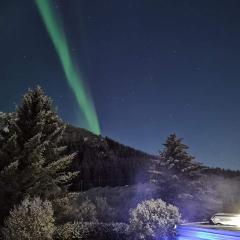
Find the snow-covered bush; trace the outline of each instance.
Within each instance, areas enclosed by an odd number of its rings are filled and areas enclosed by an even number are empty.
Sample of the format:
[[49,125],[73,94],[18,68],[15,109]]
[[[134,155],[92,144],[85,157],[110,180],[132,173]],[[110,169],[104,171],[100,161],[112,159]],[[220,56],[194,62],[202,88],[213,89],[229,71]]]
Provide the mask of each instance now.
[[78,207],[77,205],[76,214],[76,219],[80,221],[87,222],[96,222],[98,221],[97,217],[97,213],[95,204],[88,199],[84,200]]
[[54,240],[67,240],[71,239],[80,240],[86,239],[89,234],[89,230],[92,223],[88,223],[88,224],[81,222],[76,222],[72,223],[68,223],[61,225],[58,226],[54,234]]
[[116,210],[109,205],[107,201],[106,197],[96,197],[95,200],[96,209],[97,213],[97,218],[99,222],[110,222],[114,221],[116,214]]
[[77,206],[76,208],[76,200],[78,196],[78,194],[76,193],[67,193],[66,195],[61,197],[62,198],[57,198],[52,201],[54,211],[54,215],[56,223],[59,224],[63,224],[68,222],[72,222],[78,219],[78,217],[76,217],[76,212],[78,208]]
[[136,237],[136,239],[158,239],[165,240],[172,239],[174,235],[174,229],[175,225],[179,223],[181,218],[178,208],[172,205],[166,203],[160,199],[156,200],[148,200],[138,204],[136,208],[130,211],[130,230]]
[[[107,187],[103,187],[93,188],[85,192],[80,192],[78,197],[77,204],[77,208],[87,198],[93,202],[96,206],[97,214],[99,218],[99,206],[98,202],[106,200],[108,206],[111,213],[109,217],[111,216],[111,221],[116,222],[123,222],[128,223],[129,219],[129,210],[135,208],[136,208],[137,204],[143,202],[141,201],[149,200],[153,198],[157,198],[158,189],[156,185],[150,184],[137,184],[129,186]],[[101,217],[105,219],[99,219],[99,221],[110,222],[105,220],[106,214]]]
[[54,239],[57,240],[67,240],[71,239],[80,240],[91,240],[95,239],[100,240],[127,240],[129,235],[128,225],[123,223],[107,223],[79,222],[76,222],[72,223],[68,223],[58,227],[54,235]]
[[55,229],[53,214],[52,206],[49,201],[43,201],[37,197],[32,200],[25,198],[20,205],[16,207],[11,211],[9,216],[5,222],[5,226],[3,230],[4,239],[9,240],[14,240],[18,239],[25,240],[46,240],[51,239]]
[[128,240],[129,232],[129,228],[127,224],[123,223],[99,223],[91,226],[87,239],[110,240]]

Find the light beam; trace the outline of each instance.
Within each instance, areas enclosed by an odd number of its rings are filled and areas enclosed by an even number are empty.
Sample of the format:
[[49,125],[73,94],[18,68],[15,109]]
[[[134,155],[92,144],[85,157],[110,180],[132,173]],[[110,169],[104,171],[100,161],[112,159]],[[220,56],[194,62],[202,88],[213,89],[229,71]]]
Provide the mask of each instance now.
[[52,41],[59,58],[61,64],[66,78],[69,86],[73,92],[78,104],[78,105],[82,112],[86,120],[89,130],[96,134],[100,134],[100,129],[98,120],[95,108],[91,97],[88,93],[83,81],[80,75],[74,65],[71,56],[69,49],[64,32],[61,26],[57,20],[57,17],[51,5],[49,0],[35,0],[38,9],[46,28],[49,35]]

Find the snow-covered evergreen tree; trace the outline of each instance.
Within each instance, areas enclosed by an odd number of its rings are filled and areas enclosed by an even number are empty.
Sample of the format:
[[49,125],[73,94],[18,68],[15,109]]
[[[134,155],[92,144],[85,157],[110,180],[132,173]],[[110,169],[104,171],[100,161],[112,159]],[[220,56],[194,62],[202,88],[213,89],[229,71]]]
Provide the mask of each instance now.
[[13,126],[14,117],[15,115],[10,113],[6,113],[0,112],[0,161],[0,170],[9,164],[16,150],[16,144],[15,146],[16,140],[16,135],[14,134],[12,126]]
[[202,174],[201,174],[203,167],[200,163],[194,161],[194,157],[187,152],[188,146],[182,143],[182,138],[177,138],[176,134],[171,134],[163,145],[164,149],[160,152],[160,156],[159,160],[154,160],[150,169],[150,181],[157,184],[161,190],[161,197],[165,200],[169,202],[174,203],[180,198],[191,198],[201,190],[202,186],[199,180]]
[[6,127],[0,128],[0,134],[1,138],[0,143],[0,200],[3,204],[8,203],[7,208],[19,203],[26,195],[35,196],[39,196],[44,199],[51,199],[61,193],[62,188],[67,185],[76,174],[69,171],[70,164],[74,157],[74,154],[70,155],[64,155],[65,146],[61,146],[61,140],[65,127],[63,121],[59,118],[54,109],[50,98],[44,95],[43,91],[39,86],[34,89],[29,91],[24,95],[21,103],[13,117],[6,117],[1,119],[3,123],[5,120]]

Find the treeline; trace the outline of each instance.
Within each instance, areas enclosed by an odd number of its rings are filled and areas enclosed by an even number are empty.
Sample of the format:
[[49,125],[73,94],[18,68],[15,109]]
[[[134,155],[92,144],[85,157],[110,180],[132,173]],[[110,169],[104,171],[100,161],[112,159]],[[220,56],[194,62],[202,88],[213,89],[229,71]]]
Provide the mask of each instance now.
[[240,177],[240,171],[238,170],[232,170],[220,168],[206,168],[204,171],[205,174],[208,175],[213,175],[229,178],[233,178]]
[[[138,183],[145,183],[149,181],[149,172],[148,170],[154,160],[159,160],[160,156],[151,155],[121,144],[107,137],[97,136],[86,130],[68,125],[64,133],[63,142],[68,148],[68,153],[76,152],[77,155],[73,162],[72,167],[75,170],[81,172],[81,173],[74,182],[72,186],[72,190],[77,191],[83,191],[93,187],[106,186],[119,186],[130,185]],[[234,178],[240,176],[240,171],[236,171],[218,168],[210,168],[205,166],[202,172],[205,176],[219,176],[227,178]]]

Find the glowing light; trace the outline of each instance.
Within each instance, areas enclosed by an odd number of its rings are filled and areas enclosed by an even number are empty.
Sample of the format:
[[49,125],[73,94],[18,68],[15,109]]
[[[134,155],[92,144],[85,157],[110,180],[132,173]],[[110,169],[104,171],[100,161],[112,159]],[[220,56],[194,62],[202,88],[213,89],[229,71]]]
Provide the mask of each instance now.
[[210,228],[198,227],[178,226],[177,229],[177,235],[176,239],[179,240],[205,240],[224,240],[228,239],[235,240],[240,239],[240,232],[231,230],[232,229],[227,230],[219,228],[219,229]]
[[61,64],[68,83],[70,87],[74,94],[78,104],[85,118],[88,125],[89,130],[96,134],[100,134],[100,129],[98,120],[94,105],[92,99],[88,93],[86,88],[78,72],[74,66],[66,39],[65,35],[58,21],[55,13],[51,5],[49,0],[35,0],[37,6],[48,33],[52,41],[59,58]]
[[211,219],[211,220],[214,224],[218,224],[232,226],[240,227],[240,215],[238,214],[231,214],[221,213],[217,213],[219,214],[215,214]]

